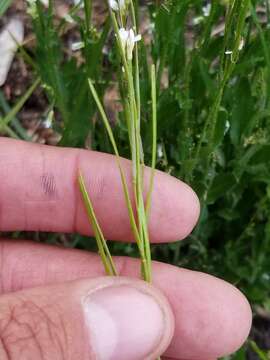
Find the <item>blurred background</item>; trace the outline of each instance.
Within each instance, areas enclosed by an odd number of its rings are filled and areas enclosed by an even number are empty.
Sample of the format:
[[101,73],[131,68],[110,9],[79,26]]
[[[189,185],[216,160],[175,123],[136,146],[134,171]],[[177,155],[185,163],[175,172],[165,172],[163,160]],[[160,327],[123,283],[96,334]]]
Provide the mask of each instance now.
[[[151,100],[150,63],[154,62],[157,67],[158,99],[158,168],[189,183],[197,192],[201,200],[202,212],[198,225],[188,239],[174,244],[152,247],[153,259],[196,270],[203,271],[220,277],[236,285],[245,293],[252,305],[254,316],[253,328],[248,342],[240,351],[225,359],[270,359],[270,4],[269,0],[204,1],[200,0],[169,0],[165,1],[135,1],[143,39],[139,47],[142,103],[142,131],[146,163],[151,163]],[[79,147],[112,153],[109,140],[97,113],[96,107],[88,89],[87,77],[93,79],[109,115],[122,156],[129,157],[127,131],[123,122],[121,95],[117,80],[118,63],[105,1],[48,1],[0,0],[0,135],[43,144]],[[12,238],[25,237],[44,242],[88,250],[96,250],[95,241],[76,234],[12,233]],[[109,245],[113,254],[137,256],[136,246],[114,243]]]

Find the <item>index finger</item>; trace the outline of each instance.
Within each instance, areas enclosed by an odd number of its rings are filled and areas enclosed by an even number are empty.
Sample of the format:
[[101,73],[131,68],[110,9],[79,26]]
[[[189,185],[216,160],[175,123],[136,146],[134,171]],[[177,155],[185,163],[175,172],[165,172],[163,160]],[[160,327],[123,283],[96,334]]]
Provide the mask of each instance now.
[[[119,171],[114,156],[107,154],[78,149],[54,147],[3,138],[0,141],[0,231],[38,231],[71,233],[76,232],[87,235],[93,234],[88,221],[77,182],[78,168],[84,175],[97,217],[107,239],[129,241],[133,238],[130,227]],[[196,194],[184,183],[164,173],[157,171],[155,176],[149,227],[151,242],[161,242],[176,241],[185,237],[191,232],[197,221],[199,214],[199,203]],[[123,159],[121,161],[131,193],[132,191],[131,166],[130,161]],[[146,172],[146,185],[150,171],[147,167]]]

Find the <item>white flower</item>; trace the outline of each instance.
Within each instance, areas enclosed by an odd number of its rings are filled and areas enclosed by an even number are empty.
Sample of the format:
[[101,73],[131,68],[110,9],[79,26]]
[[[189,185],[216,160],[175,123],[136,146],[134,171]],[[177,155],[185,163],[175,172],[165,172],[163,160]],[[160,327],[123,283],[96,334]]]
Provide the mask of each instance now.
[[200,16],[193,18],[192,23],[193,21],[193,25],[195,25],[195,26],[200,24],[204,19],[203,16]]
[[238,50],[241,51],[243,48],[245,44],[244,40],[245,39],[241,38]]
[[85,46],[83,42],[79,41],[77,42],[75,42],[71,44],[71,50],[74,52],[79,50],[83,48],[85,47],[83,46]]
[[125,9],[126,5],[126,0],[109,0],[109,4],[112,9],[112,10],[117,11],[121,11]]
[[207,17],[210,15],[211,7],[211,3],[208,3],[207,5],[202,8],[203,14],[206,18]]
[[83,8],[84,5],[82,0],[73,0],[73,2],[75,6],[79,6]]
[[135,44],[137,42],[141,40],[141,34],[135,35],[133,29],[127,30],[123,28],[122,27],[119,31],[119,32],[121,43],[125,52],[126,52],[127,58],[128,60],[132,60],[132,56]]
[[158,158],[162,158],[163,156],[163,148],[161,144],[158,144],[157,148],[157,152]]

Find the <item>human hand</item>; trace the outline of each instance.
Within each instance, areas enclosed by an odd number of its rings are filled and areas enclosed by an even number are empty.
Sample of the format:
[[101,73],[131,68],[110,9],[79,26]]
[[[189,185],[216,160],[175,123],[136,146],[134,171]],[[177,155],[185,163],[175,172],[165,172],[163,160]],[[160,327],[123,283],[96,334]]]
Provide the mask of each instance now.
[[[251,312],[248,302],[238,290],[226,282],[202,273],[182,269],[153,261],[153,286],[135,278],[139,276],[139,260],[121,257],[114,258],[121,277],[104,277],[104,271],[98,255],[72,249],[65,249],[23,241],[1,240],[0,250],[1,270],[0,315],[0,360],[7,360],[111,359],[126,360],[154,359],[163,354],[166,359],[214,360],[237,349],[247,337],[251,323]],[[0,142],[0,231],[40,231],[89,234],[89,226],[77,184],[78,167],[82,170],[89,188],[97,215],[106,237],[113,240],[130,241],[132,237],[117,165],[113,156],[89,151],[48,147],[2,138]],[[199,216],[199,203],[193,191],[183,183],[165,174],[156,172],[150,223],[150,235],[153,242],[169,242],[184,238],[190,233]],[[130,161],[123,160],[123,165],[129,177]]]

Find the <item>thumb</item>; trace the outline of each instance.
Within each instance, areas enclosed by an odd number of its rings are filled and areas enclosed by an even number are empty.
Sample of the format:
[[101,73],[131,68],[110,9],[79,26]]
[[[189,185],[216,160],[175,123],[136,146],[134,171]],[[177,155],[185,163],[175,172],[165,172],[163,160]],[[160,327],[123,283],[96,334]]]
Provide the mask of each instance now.
[[169,344],[173,334],[174,325],[173,316],[169,304],[163,295],[152,286],[140,280],[121,277],[102,277],[94,279],[70,282],[54,286],[40,287],[0,296],[0,359],[11,360],[36,360],[40,359],[47,360],[99,359],[104,360],[130,360],[155,359],[165,351]]

